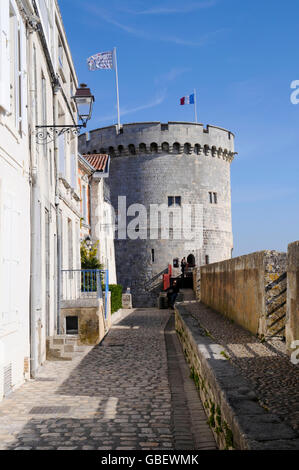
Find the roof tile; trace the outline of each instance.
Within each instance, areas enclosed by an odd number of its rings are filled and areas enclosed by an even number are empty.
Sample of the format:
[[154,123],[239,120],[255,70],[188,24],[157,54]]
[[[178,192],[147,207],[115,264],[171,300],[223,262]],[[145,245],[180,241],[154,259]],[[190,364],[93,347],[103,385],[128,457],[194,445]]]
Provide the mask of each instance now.
[[99,171],[104,172],[106,169],[109,157],[109,155],[105,154],[85,154],[83,156],[96,171]]

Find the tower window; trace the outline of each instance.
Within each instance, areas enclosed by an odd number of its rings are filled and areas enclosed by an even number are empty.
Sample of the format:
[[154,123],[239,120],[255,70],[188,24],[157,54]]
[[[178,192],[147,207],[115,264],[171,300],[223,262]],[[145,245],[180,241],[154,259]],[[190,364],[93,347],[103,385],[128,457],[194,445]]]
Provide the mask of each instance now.
[[205,264],[208,265],[209,263],[209,255],[206,255],[205,258]]
[[212,205],[213,203],[216,204],[218,203],[217,193],[215,192],[209,192],[209,200]]
[[173,205],[181,206],[181,196],[168,196],[168,207],[175,206]]
[[152,256],[152,263],[156,262],[155,261],[155,251],[153,248],[151,252]]

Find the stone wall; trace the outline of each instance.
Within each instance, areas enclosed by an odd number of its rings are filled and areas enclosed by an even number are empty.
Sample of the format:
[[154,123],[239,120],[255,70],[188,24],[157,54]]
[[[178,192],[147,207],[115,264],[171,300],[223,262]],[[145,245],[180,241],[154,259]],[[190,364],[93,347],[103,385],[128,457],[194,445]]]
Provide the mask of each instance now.
[[64,301],[61,310],[60,316],[61,334],[66,334],[65,328],[66,322],[66,317],[70,316],[74,316],[78,317],[78,345],[95,345],[101,342],[101,341],[107,333],[111,326],[111,317],[110,294],[109,296],[106,321],[104,318],[104,307],[102,299],[85,299],[73,301]]
[[201,284],[200,288],[201,301],[212,308],[225,315],[251,332],[262,337],[285,337],[286,303],[286,254],[274,251],[262,251],[229,260],[201,267]]
[[176,330],[191,371],[191,376],[195,383],[207,415],[208,422],[214,434],[215,439],[220,449],[255,450],[269,450],[298,449],[299,442],[294,431],[287,423],[283,422],[275,415],[266,411],[258,402],[258,398],[247,381],[239,373],[226,357],[226,353],[221,345],[217,344],[184,307],[184,304],[175,304],[175,316]]
[[200,268],[198,267],[199,268],[195,267],[193,271],[193,289],[197,300],[200,301]]
[[291,343],[294,341],[299,341],[299,241],[297,241],[288,245],[288,257],[287,280],[287,310],[286,331],[286,335],[287,349],[290,354],[293,350],[291,347]]

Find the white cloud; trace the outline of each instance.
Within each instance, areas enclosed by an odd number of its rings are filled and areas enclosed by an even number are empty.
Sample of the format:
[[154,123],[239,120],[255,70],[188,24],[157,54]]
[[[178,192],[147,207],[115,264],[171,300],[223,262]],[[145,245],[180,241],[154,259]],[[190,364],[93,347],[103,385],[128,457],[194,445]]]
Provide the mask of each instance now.
[[[166,90],[163,90],[160,94],[156,96],[153,100],[148,103],[134,107],[130,108],[126,107],[121,107],[120,110],[120,115],[121,117],[126,115],[135,113],[143,110],[152,108],[161,104],[165,100],[166,96]],[[101,116],[98,120],[97,118],[97,122],[104,122],[114,120],[117,118],[117,113],[115,110],[115,113],[111,115],[103,116]]]
[[154,80],[156,84],[167,83],[173,81],[178,77],[183,74],[191,71],[193,69],[189,68],[185,68],[173,68],[168,72],[159,76]]
[[181,45],[195,47],[200,47],[211,41],[214,37],[228,30],[226,28],[222,28],[218,30],[207,33],[201,36],[196,40],[190,40],[182,38],[175,36],[165,36],[157,34],[148,33],[144,30],[140,30],[122,23],[114,19],[108,15],[105,11],[100,8],[90,5],[85,4],[84,8],[91,13],[99,17],[108,23],[128,33],[135,36],[152,41],[156,41],[167,42],[176,44]]
[[155,8],[151,8],[143,10],[138,11],[129,9],[121,9],[124,11],[131,14],[138,15],[152,15],[175,14],[180,14],[189,13],[201,9],[213,7],[217,3],[216,0],[209,0],[211,1],[206,1],[194,3],[184,4],[186,5],[173,6],[173,1],[170,6],[169,3],[165,6]]

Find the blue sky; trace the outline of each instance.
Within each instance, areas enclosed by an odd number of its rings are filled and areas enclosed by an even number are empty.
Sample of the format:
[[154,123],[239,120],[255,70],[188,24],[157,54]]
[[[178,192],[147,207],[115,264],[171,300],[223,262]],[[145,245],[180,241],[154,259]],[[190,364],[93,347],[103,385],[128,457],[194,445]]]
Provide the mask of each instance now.
[[290,104],[291,82],[299,79],[299,27],[299,0],[184,0],[112,0],[108,1],[90,0],[60,0],[61,11],[80,82],[88,83],[96,97],[96,101],[90,128],[102,127],[116,122],[115,74],[111,71],[88,72],[86,60],[90,55],[117,47],[119,75],[121,118],[122,123],[144,121],[191,121],[195,118],[193,106],[179,106],[179,98],[197,89],[200,122],[227,128],[236,134],[235,148],[239,154],[232,164],[232,200],[234,243],[234,256],[266,249],[286,251],[288,243],[299,239],[299,105]]

